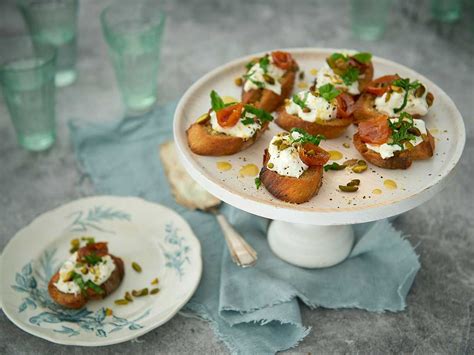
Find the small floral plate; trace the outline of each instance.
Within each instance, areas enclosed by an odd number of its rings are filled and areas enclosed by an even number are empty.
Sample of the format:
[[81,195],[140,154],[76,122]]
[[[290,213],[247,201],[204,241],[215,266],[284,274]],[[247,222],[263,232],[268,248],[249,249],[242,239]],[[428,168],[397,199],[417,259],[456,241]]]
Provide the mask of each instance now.
[[[5,248],[0,263],[0,304],[10,320],[26,332],[53,342],[67,345],[100,346],[123,342],[147,333],[172,318],[189,300],[198,286],[202,271],[201,247],[199,242],[186,222],[176,213],[165,207],[136,198],[103,196],[81,199],[65,205],[42,215],[16,234]],[[108,242],[109,252],[123,259],[125,266],[125,277],[119,288],[105,299],[100,301],[91,301],[81,310],[69,310],[53,302],[47,291],[47,285],[51,277],[69,256],[70,241],[81,236],[93,236],[95,240]],[[136,298],[126,305],[116,305],[114,301],[123,298],[126,291],[146,288],[160,288],[157,294]],[[138,263],[143,271],[137,272],[131,267],[132,262]],[[158,277],[158,285],[150,284]]]

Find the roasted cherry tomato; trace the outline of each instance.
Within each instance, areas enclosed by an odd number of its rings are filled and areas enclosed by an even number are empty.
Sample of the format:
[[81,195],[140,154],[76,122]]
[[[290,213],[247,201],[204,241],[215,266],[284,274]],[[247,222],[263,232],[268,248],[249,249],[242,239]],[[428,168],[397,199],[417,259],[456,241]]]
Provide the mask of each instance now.
[[362,141],[373,144],[381,144],[386,143],[390,136],[391,132],[388,121],[388,117],[385,115],[381,115],[377,117],[369,120],[360,122],[358,126],[358,131]]
[[217,119],[218,123],[221,127],[232,127],[237,124],[240,119],[242,112],[243,108],[243,104],[242,103],[238,103],[224,108],[216,112]]
[[108,250],[107,243],[103,242],[97,242],[99,243],[95,243],[87,245],[83,247],[78,250],[78,260],[82,260],[85,256],[93,254],[100,257],[104,256],[108,254]]
[[311,143],[305,143],[300,147],[299,152],[300,159],[308,166],[321,166],[325,164],[330,159],[330,154],[323,149],[316,145]]
[[336,97],[337,101],[337,116],[340,118],[348,118],[352,116],[355,107],[354,106],[354,100],[352,96],[346,93],[341,93]]
[[291,68],[293,64],[293,59],[290,53],[281,51],[276,51],[271,53],[273,61],[274,64],[278,67],[282,69],[286,70]]
[[375,95],[377,96],[381,96],[386,92],[387,92],[389,88],[391,83],[395,80],[399,79],[399,75],[385,75],[370,82],[366,88],[365,87],[365,91]]

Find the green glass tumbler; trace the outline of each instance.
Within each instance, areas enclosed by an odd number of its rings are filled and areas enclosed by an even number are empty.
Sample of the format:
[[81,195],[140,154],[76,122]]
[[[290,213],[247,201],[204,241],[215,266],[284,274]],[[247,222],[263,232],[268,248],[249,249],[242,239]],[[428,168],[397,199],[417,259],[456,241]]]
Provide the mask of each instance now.
[[161,43],[165,20],[165,16],[156,1],[141,0],[143,1],[116,1],[102,12],[101,20],[104,36],[108,45],[110,54],[114,67],[117,79],[126,109],[129,114],[139,114],[150,110],[156,101],[157,95],[157,81]]
[[0,82],[7,107],[17,134],[18,143],[27,150],[40,151],[49,148],[55,141],[55,61],[56,55],[54,47],[44,45],[40,47],[34,45],[29,37],[0,39]]
[[72,84],[77,78],[76,64],[77,40],[77,32],[78,0],[19,0],[18,4],[29,29],[31,35],[35,43],[40,46],[45,44],[55,46],[57,55],[56,64],[56,75],[55,80],[57,86],[66,86]]
[[390,12],[391,0],[351,0],[352,32],[355,38],[370,41],[376,40],[382,38],[384,34],[387,21]]

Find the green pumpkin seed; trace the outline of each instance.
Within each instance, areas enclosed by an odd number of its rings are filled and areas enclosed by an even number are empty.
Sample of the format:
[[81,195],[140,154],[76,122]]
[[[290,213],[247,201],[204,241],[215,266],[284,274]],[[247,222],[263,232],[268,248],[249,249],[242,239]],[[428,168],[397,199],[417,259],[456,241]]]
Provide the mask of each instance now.
[[161,290],[159,288],[155,288],[151,290],[150,293],[152,295],[156,294]]
[[132,267],[135,271],[140,273],[141,271],[142,273],[142,269],[141,266],[137,263],[136,262],[132,262]]
[[148,287],[140,290],[132,290],[132,295],[135,297],[140,297],[148,295],[149,291]]
[[133,298],[131,294],[129,294],[131,293],[127,291],[124,296],[124,299],[130,302],[133,302]]
[[358,190],[358,186],[351,186],[343,185],[339,185],[339,189],[344,192],[356,192]]
[[269,75],[267,74],[263,74],[263,77],[265,81],[266,82],[271,85],[274,85],[275,83],[275,79]]
[[347,185],[348,186],[359,186],[360,184],[360,180],[358,179],[354,179],[350,181]]
[[130,302],[128,300],[124,299],[119,299],[117,300],[116,300],[113,302],[117,305],[126,305]]
[[352,171],[355,173],[361,173],[367,170],[367,165],[356,165],[352,167]]

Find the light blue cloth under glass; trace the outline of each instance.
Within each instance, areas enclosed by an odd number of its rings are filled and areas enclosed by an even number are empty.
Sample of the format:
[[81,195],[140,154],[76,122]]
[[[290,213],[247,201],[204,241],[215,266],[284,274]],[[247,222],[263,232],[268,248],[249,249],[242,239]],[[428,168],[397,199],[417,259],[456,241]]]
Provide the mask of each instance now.
[[266,240],[267,221],[224,204],[222,211],[234,226],[258,252],[258,261],[256,267],[242,269],[233,264],[228,253],[221,231],[213,215],[197,211],[191,211],[177,204],[172,196],[158,156],[159,144],[172,139],[172,118],[175,107],[173,102],[139,118],[127,118],[119,122],[81,125],[76,122],[70,122],[71,134],[80,169],[91,178],[97,193],[128,196],[138,196],[167,206],[175,210],[186,219],[201,242],[203,254],[203,276],[199,287],[185,309],[210,322],[215,334],[235,353],[271,353],[296,346],[311,330],[302,323],[297,297],[310,307],[342,308],[358,308],[376,312],[403,310],[406,306],[405,299],[420,266],[417,256],[408,241],[385,220],[356,226],[356,243],[348,259],[339,265],[330,268],[313,270],[298,268],[285,263],[272,254]]

